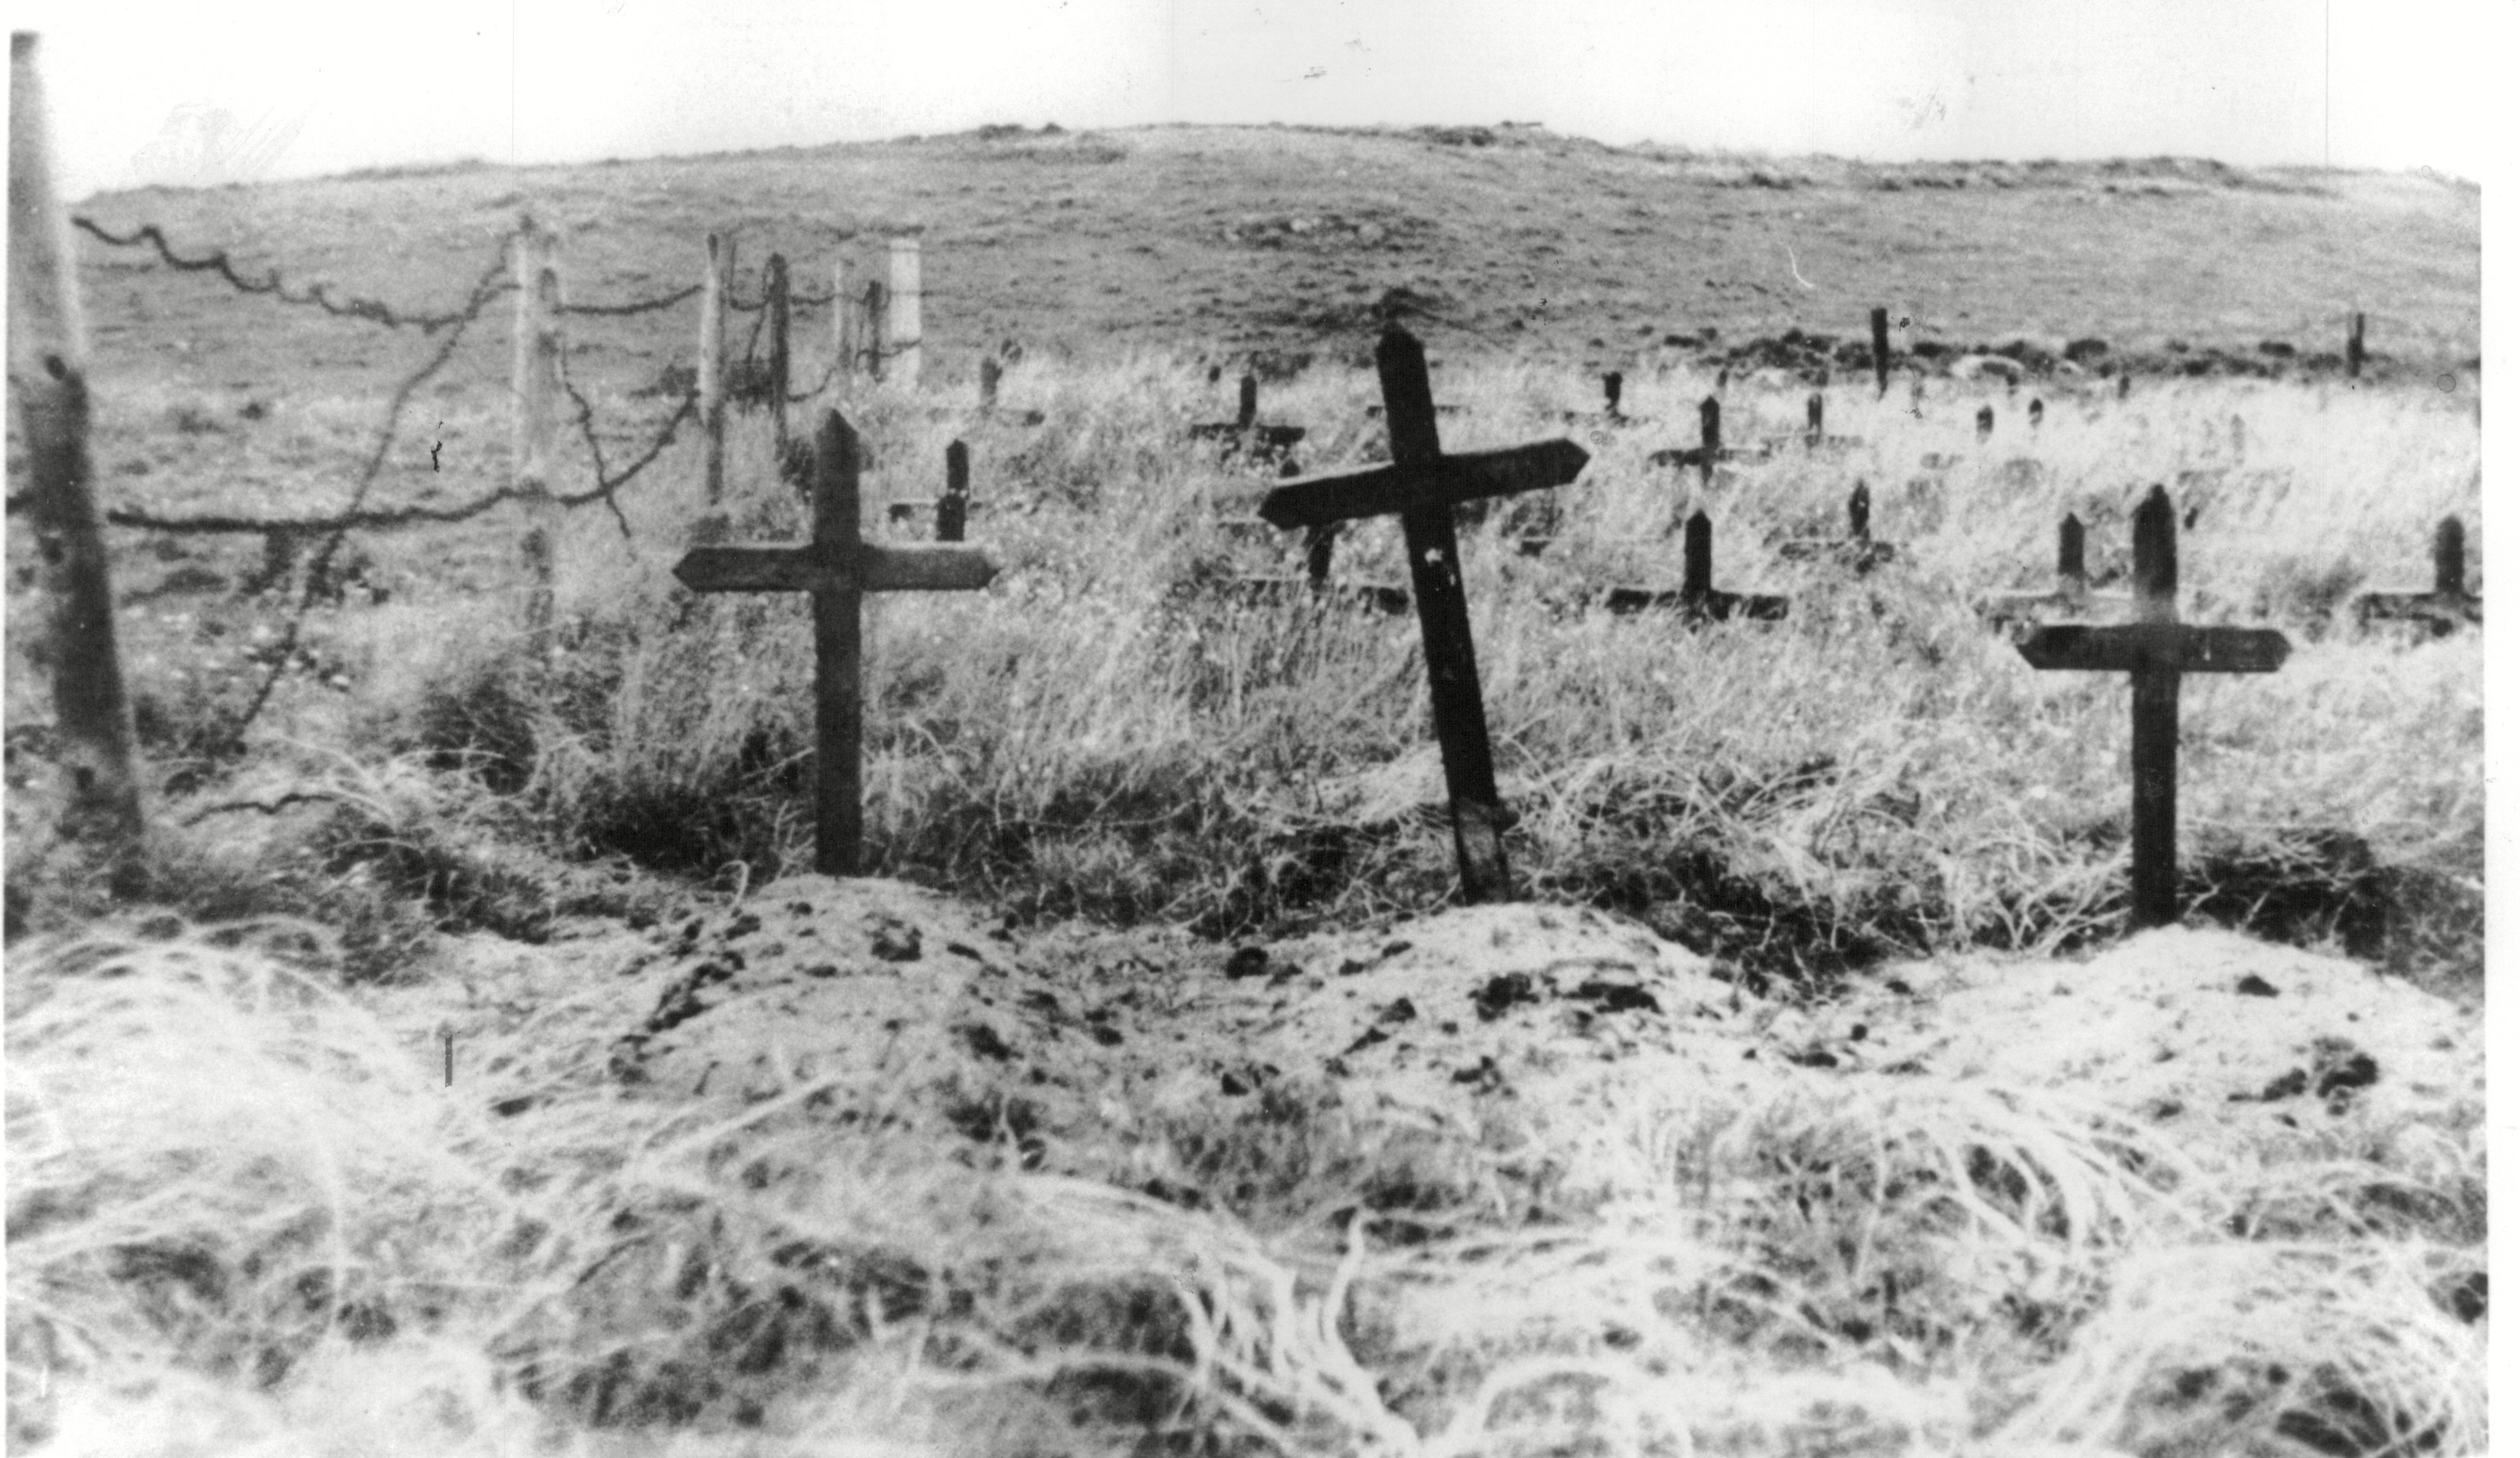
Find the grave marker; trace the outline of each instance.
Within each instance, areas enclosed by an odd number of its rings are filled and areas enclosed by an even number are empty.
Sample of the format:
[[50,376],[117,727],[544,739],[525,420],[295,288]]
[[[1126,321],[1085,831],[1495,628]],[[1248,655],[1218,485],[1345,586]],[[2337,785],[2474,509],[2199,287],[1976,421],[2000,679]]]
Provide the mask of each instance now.
[[2138,930],[2178,921],[2177,797],[2180,682],[2187,672],[2275,672],[2289,656],[2290,642],[2277,630],[2186,625],[2177,618],[2177,526],[2167,490],[2156,484],[2138,508],[2135,520],[2135,622],[2114,625],[2063,624],[2036,628],[2018,641],[2018,653],[2036,669],[2130,673],[2133,681],[2132,926]]
[[1271,490],[1259,514],[1282,529],[1396,513],[1400,516],[1420,625],[1434,719],[1451,803],[1462,898],[1471,903],[1508,899],[1513,892],[1502,838],[1505,818],[1495,780],[1452,513],[1466,501],[1565,484],[1579,476],[1590,456],[1572,441],[1561,439],[1494,451],[1449,455],[1441,449],[1424,350],[1418,340],[1396,325],[1385,330],[1375,353],[1389,428],[1391,464],[1365,472],[1300,480]]
[[2349,378],[2359,378],[2366,358],[2364,342],[2365,328],[2365,315],[2361,311],[2355,311],[2350,315],[2346,351],[2346,365]]
[[816,871],[831,876],[857,875],[862,861],[863,818],[861,761],[863,717],[861,596],[870,592],[916,590],[978,590],[993,580],[998,569],[985,554],[969,548],[876,545],[862,540],[859,520],[859,439],[837,411],[828,412],[816,442],[812,537],[807,543],[696,546],[673,568],[675,577],[694,592],[804,591],[812,596],[816,664]]
[[1247,371],[1239,378],[1237,419],[1230,423],[1195,423],[1189,429],[1192,439],[1222,441],[1221,457],[1227,460],[1241,454],[1256,462],[1283,461],[1307,433],[1304,427],[1258,424],[1258,383],[1255,375]]
[[2464,625],[2482,625],[2483,600],[2468,588],[2465,575],[2466,541],[2463,524],[2456,516],[2445,517],[2436,528],[2433,547],[2434,584],[2429,592],[2403,590],[2365,593],[2356,599],[2357,618],[2363,627],[2380,620],[2410,621],[2425,624],[2435,636],[2447,635]]
[[1890,368],[1890,350],[1888,313],[1886,307],[1877,306],[1871,309],[1869,319],[1873,367],[1876,379],[1877,397],[1886,397]]
[[1734,593],[1712,587],[1712,528],[1704,511],[1698,510],[1689,517],[1684,526],[1684,586],[1677,591],[1635,588],[1611,588],[1600,601],[1607,612],[1622,615],[1656,610],[1679,609],[1691,623],[1739,617],[1755,620],[1780,620],[1786,616],[1790,600],[1780,596]]
[[1992,404],[1980,406],[1977,412],[1975,422],[1977,439],[1982,443],[1989,439],[1994,432],[1996,421],[1996,413]]
[[1788,560],[1803,561],[1836,557],[1859,575],[1896,559],[1900,552],[1896,544],[1872,540],[1869,528],[1870,496],[1868,483],[1860,479],[1849,493],[1846,505],[1848,535],[1842,539],[1823,538],[1793,540],[1779,544],[1778,554]]
[[2039,397],[2034,397],[2027,406],[2027,417],[2030,427],[2035,431],[2043,424],[2045,411],[2044,401]]
[[2045,592],[2009,592],[1991,594],[1979,601],[1977,611],[1991,628],[2033,619],[2043,611],[2080,612],[2102,607],[2121,607],[2132,601],[2125,593],[2094,593],[2091,588],[2085,563],[2085,526],[2077,515],[2068,512],[2058,525],[2055,570],[2056,586]]
[[957,438],[945,448],[946,481],[944,494],[935,498],[899,498],[884,503],[888,523],[914,522],[922,511],[933,510],[935,540],[942,542],[962,542],[969,515],[975,504],[970,498],[968,450],[965,442]]

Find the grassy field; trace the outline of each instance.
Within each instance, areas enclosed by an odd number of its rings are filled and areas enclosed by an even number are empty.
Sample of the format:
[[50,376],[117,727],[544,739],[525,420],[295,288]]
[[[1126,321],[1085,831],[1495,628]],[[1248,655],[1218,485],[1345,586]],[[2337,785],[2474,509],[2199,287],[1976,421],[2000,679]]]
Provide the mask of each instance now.
[[[260,538],[114,533],[121,622],[158,827],[149,905],[112,905],[75,849],[50,843],[41,601],[13,518],[8,638],[12,1437],[68,1452],[2388,1452],[2482,1450],[2482,644],[2355,628],[2354,593],[2427,582],[2433,523],[2481,511],[2473,195],[2424,179],[2138,166],[1887,168],[1604,152],[1552,139],[1167,131],[962,140],[535,173],[493,169],[93,200],[87,210],[418,307],[461,296],[519,205],[567,224],[572,296],[599,302],[681,287],[702,226],[741,228],[747,253],[899,221],[926,223],[934,387],[826,389],[870,445],[869,498],[932,496],[949,438],[970,442],[989,592],[881,599],[867,610],[870,889],[805,879],[812,658],[800,601],[689,596],[668,575],[701,509],[691,433],[562,541],[558,630],[526,636],[514,515],[345,542],[334,596],[266,567]],[[1414,619],[1235,601],[1223,578],[1298,570],[1294,544],[1228,526],[1276,478],[1189,439],[1257,357],[1264,420],[1303,425],[1308,471],[1378,460],[1370,304],[1415,296],[1451,449],[1572,434],[1593,456],[1576,485],[1464,516],[1465,576],[1524,910],[1459,911]],[[307,516],[338,508],[421,341],[289,311],[87,245],[106,506]],[[2057,518],[2079,513],[2103,585],[2127,570],[2131,508],[2157,481],[2180,505],[2182,615],[2283,628],[2295,652],[2275,675],[2190,679],[2182,694],[2182,889],[2191,928],[2121,944],[2128,777],[2123,681],[2032,671],[1972,602],[2047,582]],[[800,961],[780,906],[804,924],[912,924],[981,970],[860,983],[886,949],[840,957],[834,1004],[763,1034],[821,1039],[872,998],[892,1038],[749,1103],[625,1071],[624,1035]],[[1724,365],[1699,336],[1855,326],[1873,300],[1907,314],[1901,343],[2106,335],[2138,377],[1958,381],[1911,356],[1886,398],[1842,372],[1822,391],[1841,448],[1686,473],[1652,464],[1719,391],[1732,441],[1798,433],[1807,385]],[[458,503],[505,477],[505,319],[496,307],[408,410],[374,501]],[[570,359],[617,468],[674,407],[647,389],[687,354],[690,308],[576,330]],[[1785,620],[1704,627],[1586,606],[1604,587],[1679,584],[1678,520],[1711,517],[1717,586],[1790,595]],[[2374,312],[2373,377],[2184,378],[2173,348],[2326,347],[2341,297]],[[806,518],[755,412],[732,426],[729,505],[740,538],[798,538]],[[2179,1068],[2185,1085],[2061,1056],[2048,980]],[[1422,1022],[1446,1073],[1430,1086],[1327,1009],[1343,989]],[[1837,531],[1859,479],[1900,560],[1861,576],[1777,549]],[[1398,529],[1376,523],[1339,542],[1341,579],[1399,580]],[[994,419],[971,408],[974,350],[1019,340]],[[1628,424],[1590,421],[1601,367],[1626,369]],[[2244,279],[2197,262],[2231,235],[2262,244]],[[1814,294],[1759,281],[1787,239]],[[292,663],[249,726],[240,715],[284,644]],[[437,1050],[461,1034],[465,1096],[442,1096]],[[1982,1051],[1905,1055],[1893,1024]],[[1642,1020],[1592,1069],[1607,1009]],[[2367,1095],[2339,1040],[2387,1071]],[[2280,983],[2274,1003],[2189,989]],[[1238,945],[1269,977],[1216,972]]]

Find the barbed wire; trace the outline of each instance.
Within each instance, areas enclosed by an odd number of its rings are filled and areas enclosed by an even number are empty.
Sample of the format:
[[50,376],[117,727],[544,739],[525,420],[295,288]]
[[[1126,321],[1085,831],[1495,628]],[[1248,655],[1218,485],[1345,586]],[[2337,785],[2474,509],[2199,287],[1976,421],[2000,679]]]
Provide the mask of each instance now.
[[674,306],[701,293],[703,285],[693,285],[666,295],[620,304],[562,304],[560,310],[562,314],[608,316],[626,316],[655,311]]
[[597,487],[574,497],[565,493],[555,498],[562,507],[570,509],[601,500],[612,516],[625,541],[636,545],[630,525],[613,495],[654,461],[675,438],[680,426],[696,413],[700,393],[696,387],[687,391],[683,400],[646,451],[638,460],[615,477],[607,474],[602,446],[594,429],[592,404],[574,385],[563,382],[563,387],[578,408],[578,426],[596,468]]
[[[166,264],[182,272],[214,272],[239,292],[250,295],[268,295],[287,304],[318,307],[335,316],[362,319],[391,328],[414,327],[426,335],[470,322],[478,306],[441,314],[412,314],[399,311],[383,301],[354,296],[338,302],[327,296],[327,285],[318,283],[301,292],[291,291],[276,268],[258,282],[239,274],[226,251],[216,249],[204,256],[187,257],[176,252],[158,224],[144,223],[130,236],[117,236],[84,215],[73,215],[72,224],[112,247],[129,248],[150,245]],[[516,288],[512,280],[493,292],[504,293]]]
[[[117,235],[84,215],[71,218],[74,225],[111,246],[126,248],[151,247],[165,263],[179,271],[215,273],[237,291],[249,295],[269,296],[287,304],[317,307],[337,317],[356,318],[393,328],[413,327],[428,335],[463,320],[465,311],[432,314],[409,313],[382,300],[357,296],[338,300],[329,296],[330,285],[319,283],[292,291],[277,269],[269,269],[259,282],[242,275],[224,249],[192,257],[177,252],[159,226],[145,222],[129,235]],[[694,285],[662,295],[619,303],[565,303],[559,308],[563,315],[628,317],[673,307],[701,293],[701,285]],[[507,279],[493,291],[501,295],[515,292],[516,283]]]
[[[382,473],[399,432],[402,416],[413,396],[451,360],[469,325],[504,292],[497,283],[509,266],[513,235],[500,239],[496,255],[478,278],[465,307],[456,317],[436,352],[396,388],[345,515],[356,515]],[[332,563],[351,529],[346,525],[331,528],[308,566],[304,588],[270,656],[269,668],[233,724],[225,730],[216,747],[225,753],[236,751],[268,703],[296,655],[306,617],[332,571]]]

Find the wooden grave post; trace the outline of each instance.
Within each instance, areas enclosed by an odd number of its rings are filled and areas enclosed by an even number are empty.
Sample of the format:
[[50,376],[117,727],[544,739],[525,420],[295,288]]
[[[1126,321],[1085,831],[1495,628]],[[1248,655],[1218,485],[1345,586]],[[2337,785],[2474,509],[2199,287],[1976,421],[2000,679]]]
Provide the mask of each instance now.
[[1752,620],[1782,620],[1788,614],[1789,600],[1783,596],[1739,593],[1716,589],[1712,582],[1712,524],[1702,509],[1692,513],[1684,525],[1684,583],[1681,589],[1611,588],[1600,599],[1605,610],[1620,616],[1654,610],[1679,610],[1690,624],[1740,617]]
[[520,553],[531,578],[525,616],[529,632],[549,628],[553,613],[553,581],[561,510],[550,489],[554,479],[562,385],[562,293],[557,236],[529,217],[524,220],[517,251],[518,296],[515,346],[513,479],[527,511],[528,524]]
[[2092,590],[2086,567],[2085,526],[2078,516],[2069,512],[2058,524],[2054,587],[2042,592],[2005,592],[1991,594],[1977,602],[1977,612],[1990,627],[2000,627],[2018,621],[2029,621],[2045,611],[2083,612],[2100,608],[2122,608],[2132,601],[2126,593],[2096,593]]
[[2182,624],[2177,615],[2177,523],[2167,490],[2155,484],[2135,514],[2135,621],[2117,625],[2062,624],[2038,627],[2019,640],[2017,651],[2035,669],[2128,672],[2133,681],[2132,926],[2138,930],[2178,921],[2177,797],[2180,682],[2186,672],[2275,672],[2289,656],[2290,644],[2279,630]]
[[1375,353],[1390,439],[1391,464],[1364,472],[1299,480],[1272,489],[1259,508],[1261,517],[1283,530],[1395,513],[1400,517],[1419,619],[1436,732],[1446,775],[1463,900],[1469,904],[1509,899],[1513,891],[1502,836],[1506,816],[1497,792],[1452,511],[1463,502],[1565,484],[1577,478],[1590,458],[1580,446],[1564,438],[1499,450],[1449,455],[1442,450],[1423,345],[1396,324],[1383,333]]
[[895,380],[915,389],[921,382],[922,347],[921,259],[921,241],[915,237],[901,237],[890,240],[889,254],[890,279],[887,343],[896,367]]
[[1604,418],[1611,421],[1618,421],[1622,415],[1623,374],[1618,371],[1608,371],[1601,377],[1604,399]]
[[1873,369],[1876,379],[1877,397],[1886,397],[1890,369],[1890,348],[1888,311],[1886,307],[1876,306],[1871,309],[1869,319]]
[[1990,439],[1996,426],[1996,412],[1991,404],[1979,406],[1975,419],[1976,438],[1982,443]]
[[2364,626],[2379,620],[2416,621],[2427,625],[2435,636],[2447,635],[2463,625],[2482,625],[2483,600],[2468,587],[2466,579],[2466,540],[2463,523],[2455,515],[2445,517],[2437,525],[2433,542],[2434,582],[2430,592],[2404,590],[2369,592],[2357,597],[2358,621]]
[[1701,486],[1709,482],[1715,465],[1722,453],[1722,406],[1716,395],[1709,395],[1700,402],[1700,441],[1698,463]]
[[725,360],[726,295],[734,256],[733,242],[713,232],[707,236],[707,261],[702,286],[699,346],[697,385],[703,434],[703,472],[705,503],[713,508],[722,501],[724,482],[726,396]]
[[2027,418],[2029,426],[2035,431],[2043,424],[2045,411],[2044,401],[2039,397],[2034,396],[2027,406]]
[[1221,458],[1228,459],[1242,455],[1257,463],[1284,462],[1292,448],[1303,440],[1307,433],[1304,427],[1258,424],[1258,382],[1254,374],[1247,371],[1240,377],[1238,393],[1238,412],[1235,422],[1193,424],[1190,429],[1191,438],[1222,441]]
[[2359,378],[2366,358],[2364,342],[2365,332],[2365,314],[2358,310],[2350,315],[2346,348],[2346,366],[2349,379]]
[[774,459],[786,460],[788,447],[788,399],[790,369],[789,342],[790,295],[788,263],[783,254],[773,252],[767,260],[765,280],[765,307],[769,314],[767,326],[770,337],[769,382],[770,407],[774,432]]
[[1780,542],[1778,553],[1784,559],[1802,561],[1835,557],[1860,575],[1896,559],[1900,549],[1893,543],[1873,540],[1869,527],[1870,495],[1868,483],[1859,478],[1846,499],[1847,534],[1843,539],[1813,538]]
[[969,473],[968,450],[964,440],[956,439],[946,449],[947,482],[945,492],[937,503],[935,522],[936,538],[939,542],[958,543],[964,540],[969,504]]
[[984,415],[995,410],[1002,377],[1002,367],[995,355],[984,355],[979,362],[978,375],[979,409]]
[[10,104],[8,384],[22,438],[31,520],[51,607],[48,629],[61,765],[68,794],[59,832],[64,839],[94,843],[105,853],[112,888],[120,895],[145,891],[144,814],[135,759],[133,715],[120,669],[109,562],[94,495],[85,326],[76,285],[76,254],[67,216],[60,204],[35,33],[12,34],[12,92]]
[[1824,439],[1824,407],[1823,396],[1817,390],[1807,396],[1805,443],[1808,449],[1818,450]]
[[826,413],[816,443],[812,537],[807,543],[702,546],[689,550],[672,570],[694,592],[804,591],[812,596],[816,664],[816,871],[829,876],[856,875],[862,865],[863,820],[861,762],[863,717],[861,596],[871,592],[917,590],[979,590],[996,576],[997,566],[982,552],[965,547],[878,545],[862,540],[859,520],[859,440],[836,410]]

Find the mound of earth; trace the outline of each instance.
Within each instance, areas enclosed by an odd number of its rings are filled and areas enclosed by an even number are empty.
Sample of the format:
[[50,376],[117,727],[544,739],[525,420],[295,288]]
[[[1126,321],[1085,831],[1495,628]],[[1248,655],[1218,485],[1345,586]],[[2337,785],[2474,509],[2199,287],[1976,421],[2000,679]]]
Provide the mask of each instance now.
[[1892,966],[1853,980],[1828,998],[1762,999],[1641,926],[1593,910],[1527,905],[1453,909],[1377,933],[1341,933],[1230,950],[1173,935],[1055,932],[1023,939],[941,896],[896,883],[804,878],[776,885],[734,910],[685,925],[639,975],[640,1015],[613,1045],[613,1073],[651,1098],[746,1103],[800,1093],[849,1118],[1021,1146],[1029,1163],[1058,1165],[1146,1114],[1234,1105],[1282,1088],[1330,1089],[1352,1110],[1414,1110],[1489,1126],[1646,1085],[1697,1101],[1755,1096],[1778,1082],[1912,1076],[2064,1093],[2154,1127],[2200,1157],[2302,1129],[2360,1106],[2384,1125],[2413,1119],[2457,1128],[2481,1114],[2485,1067],[2476,1020],[2446,1001],[2353,963],[2216,932],[2171,929],[2139,934],[2085,962],[1987,955]]

